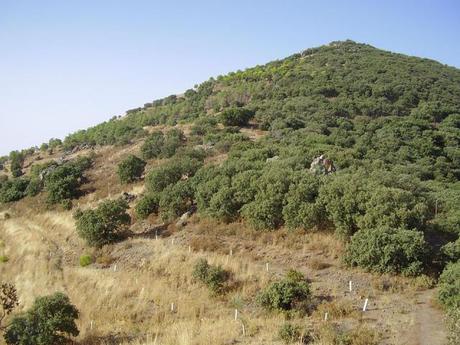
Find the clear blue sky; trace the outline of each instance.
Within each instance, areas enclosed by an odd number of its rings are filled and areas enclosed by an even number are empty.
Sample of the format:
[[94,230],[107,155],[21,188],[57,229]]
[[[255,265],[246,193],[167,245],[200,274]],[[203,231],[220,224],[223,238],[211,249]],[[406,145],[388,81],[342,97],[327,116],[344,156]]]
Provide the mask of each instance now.
[[63,137],[70,132],[96,124],[154,99],[181,92],[210,77],[259,64],[335,40],[351,39],[388,50],[435,59],[449,65],[460,67],[460,2],[443,0],[423,1],[300,1],[280,0],[176,1],[30,0],[0,0],[0,154],[5,154],[12,150],[38,145],[52,137]]

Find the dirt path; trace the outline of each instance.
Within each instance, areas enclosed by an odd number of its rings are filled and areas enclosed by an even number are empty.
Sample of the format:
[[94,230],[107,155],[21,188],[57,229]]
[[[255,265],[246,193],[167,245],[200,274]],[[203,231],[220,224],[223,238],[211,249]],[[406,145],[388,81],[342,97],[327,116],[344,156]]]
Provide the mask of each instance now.
[[428,290],[420,293],[417,297],[417,302],[416,321],[414,327],[413,334],[417,334],[418,338],[414,344],[419,345],[441,345],[446,344],[446,335],[445,326],[443,321],[444,317],[441,311],[437,309],[432,305],[432,301],[435,295],[435,290]]

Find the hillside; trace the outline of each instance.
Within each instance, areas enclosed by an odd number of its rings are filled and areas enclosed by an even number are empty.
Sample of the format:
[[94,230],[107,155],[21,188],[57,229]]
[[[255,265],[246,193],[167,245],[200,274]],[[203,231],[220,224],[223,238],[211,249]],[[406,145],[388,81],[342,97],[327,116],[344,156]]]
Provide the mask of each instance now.
[[[383,51],[368,45],[345,41],[310,49],[278,61],[213,78],[183,93],[148,103],[100,125],[68,135],[64,140],[52,139],[38,148],[16,151],[0,159],[0,280],[15,285],[21,303],[6,321],[31,307],[36,297],[64,291],[80,312],[77,324],[81,334],[74,339],[82,344],[276,344],[288,342],[319,344],[440,344],[447,341],[446,313],[450,324],[459,318],[460,277],[460,70],[434,61]],[[459,330],[448,333],[453,345],[459,338]],[[367,311],[362,311],[365,299],[370,303]]]

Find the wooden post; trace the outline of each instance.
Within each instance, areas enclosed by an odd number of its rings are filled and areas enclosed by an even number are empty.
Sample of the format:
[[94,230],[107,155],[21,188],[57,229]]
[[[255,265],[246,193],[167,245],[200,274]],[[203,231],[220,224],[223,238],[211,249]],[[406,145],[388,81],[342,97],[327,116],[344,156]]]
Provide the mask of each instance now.
[[155,239],[158,240],[158,230],[155,230]]
[[352,292],[352,282],[350,279],[349,284],[349,292]]
[[328,319],[328,313],[326,312],[324,316],[324,321],[327,321]]
[[269,269],[269,263],[266,263],[266,270],[268,273]]
[[174,312],[175,308],[175,307],[174,303],[171,303],[171,312]]
[[232,256],[233,254],[233,249],[230,249],[230,254],[228,255]]
[[174,237],[171,241],[171,244],[174,245]]
[[239,310],[235,309],[234,317],[235,321],[238,319],[238,311]]
[[116,272],[117,270],[117,266],[115,263],[113,271]]
[[245,336],[246,335],[245,330],[245,326],[243,322],[242,323],[242,335]]
[[93,330],[93,320],[91,320],[90,323],[90,330]]
[[191,246],[189,244],[188,248],[188,252],[191,253]]

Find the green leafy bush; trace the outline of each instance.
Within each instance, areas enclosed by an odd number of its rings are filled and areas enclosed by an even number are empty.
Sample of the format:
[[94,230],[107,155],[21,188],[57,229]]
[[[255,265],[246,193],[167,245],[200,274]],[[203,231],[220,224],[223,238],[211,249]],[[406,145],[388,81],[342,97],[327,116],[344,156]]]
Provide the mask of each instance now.
[[225,283],[230,279],[230,272],[226,271],[219,266],[210,265],[206,259],[201,259],[196,262],[194,267],[192,275],[194,279],[202,282],[208,287],[212,294],[220,294],[224,292],[225,288]]
[[9,259],[7,255],[0,255],[0,263],[6,263],[10,260]]
[[447,244],[442,247],[441,250],[445,257],[446,257],[447,261],[455,262],[460,260],[460,239],[455,240],[457,241],[447,243]]
[[48,193],[47,198],[48,203],[53,204],[59,203],[66,199],[69,200],[79,196],[79,187],[83,180],[83,172],[91,166],[93,160],[89,157],[82,157],[73,161],[67,162],[57,167],[45,176],[45,180],[44,185],[47,192]]
[[10,325],[8,325],[4,334],[4,339],[8,345],[36,345],[65,344],[69,342],[68,336],[77,336],[79,331],[75,322],[79,315],[77,308],[72,304],[67,296],[58,292],[52,295],[37,298],[31,308],[24,314],[14,317]]
[[254,115],[254,111],[244,108],[228,108],[223,110],[220,116],[222,123],[227,126],[243,126],[247,125],[249,121]]
[[289,190],[285,198],[283,210],[283,217],[286,224],[289,228],[300,228],[309,229],[319,225],[324,221],[323,216],[325,212],[322,206],[316,200],[319,194],[319,187],[321,184],[321,180],[317,177],[305,174],[301,176],[300,180],[290,185]]
[[171,184],[166,187],[161,194],[159,204],[161,218],[165,221],[170,221],[181,215],[189,210],[192,204],[193,198],[193,191],[189,182],[187,181],[180,181],[175,184]]
[[264,307],[269,310],[288,311],[293,310],[306,311],[311,301],[311,294],[310,287],[303,275],[299,272],[292,270],[291,269],[282,280],[272,283],[261,292],[257,298],[259,303]]
[[182,159],[173,160],[150,171],[146,178],[146,186],[148,191],[154,193],[160,193],[168,186],[176,183],[183,177],[192,177],[201,166],[203,163],[196,159],[185,157],[180,158]]
[[128,204],[123,200],[119,199],[117,200],[108,200],[101,203],[96,209],[92,210],[79,211],[75,214],[77,233],[91,246],[101,247],[100,246],[114,242],[120,238],[120,234],[124,230],[126,226],[130,224],[131,219],[129,215],[126,211],[128,208]]
[[135,210],[137,216],[141,219],[143,219],[147,218],[150,214],[155,213],[158,211],[159,205],[159,199],[158,194],[148,194],[144,196],[136,203]]
[[13,177],[18,177],[22,175],[23,174],[22,169],[25,157],[26,156],[22,153],[17,151],[12,151],[9,156],[10,160],[10,169]]
[[140,149],[141,151],[142,157],[145,159],[151,159],[155,158],[160,157],[163,148],[164,142],[164,136],[162,132],[160,131],[153,131],[147,138],[143,144]]
[[289,323],[285,323],[280,326],[280,327],[278,331],[278,335],[281,340],[286,344],[288,344],[293,343],[298,341],[300,337],[300,327]]
[[448,311],[447,320],[447,326],[449,333],[447,339],[448,337],[448,345],[456,345],[460,344],[460,308],[452,308]]
[[163,147],[162,146],[162,151],[161,153],[162,157],[167,158],[171,157],[175,154],[179,147],[180,147],[184,144],[185,140],[185,138],[184,134],[181,130],[177,129],[174,128],[165,133]]
[[440,276],[438,284],[439,288],[438,294],[438,298],[441,303],[448,308],[460,308],[460,260],[459,262],[453,263],[448,264]]
[[0,202],[4,203],[16,201],[22,199],[26,194],[26,190],[29,184],[29,180],[23,177],[19,178],[10,179],[4,182],[0,186]]
[[145,166],[146,162],[139,158],[134,155],[130,155],[123,160],[123,161],[119,163],[117,173],[122,184],[123,183],[131,183],[136,181],[140,179],[144,171]]
[[32,178],[29,183],[25,191],[25,192],[27,195],[32,197],[37,195],[42,191],[43,187],[43,182],[41,181],[37,178]]
[[93,261],[92,256],[85,254],[80,256],[79,261],[81,267],[85,267],[91,264],[92,264]]
[[411,276],[417,275],[423,272],[428,253],[428,246],[424,239],[423,233],[415,230],[395,229],[387,227],[379,227],[375,229],[364,229],[357,232],[353,235],[347,248],[344,260],[349,266],[359,266],[371,271],[383,273],[401,273]]

